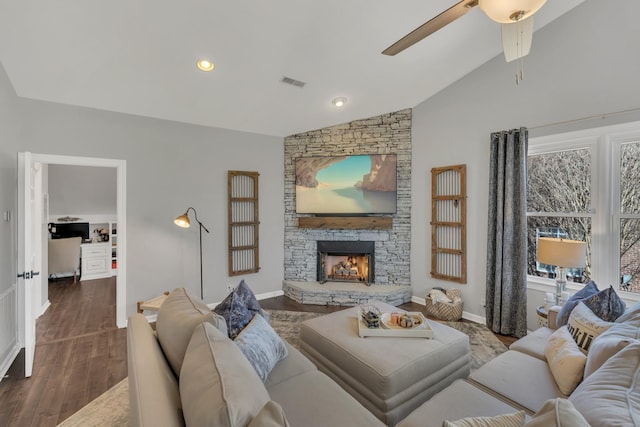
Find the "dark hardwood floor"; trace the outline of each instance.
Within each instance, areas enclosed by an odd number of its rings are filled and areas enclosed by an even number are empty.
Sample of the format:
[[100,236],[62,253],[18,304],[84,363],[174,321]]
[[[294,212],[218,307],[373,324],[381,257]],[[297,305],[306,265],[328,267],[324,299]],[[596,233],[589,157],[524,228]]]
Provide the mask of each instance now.
[[79,282],[74,286],[72,278],[49,283],[49,299],[51,306],[36,322],[36,347],[33,373],[30,378],[24,378],[24,354],[20,355],[13,364],[6,376],[0,383],[0,426],[55,426],[126,377],[127,373],[126,358],[126,329],[117,329],[115,319],[115,278]]
[[[55,426],[126,377],[126,329],[117,329],[115,319],[115,278],[79,282],[74,286],[72,279],[49,282],[49,299],[51,305],[45,314],[38,319],[36,327],[36,348],[33,375],[29,378],[24,378],[24,355],[18,357],[0,384],[0,426]],[[341,310],[347,307],[303,305],[283,296],[259,301],[264,309],[327,313]],[[399,307],[408,311],[423,311],[422,305],[409,303]],[[508,347],[516,338],[496,335]]]

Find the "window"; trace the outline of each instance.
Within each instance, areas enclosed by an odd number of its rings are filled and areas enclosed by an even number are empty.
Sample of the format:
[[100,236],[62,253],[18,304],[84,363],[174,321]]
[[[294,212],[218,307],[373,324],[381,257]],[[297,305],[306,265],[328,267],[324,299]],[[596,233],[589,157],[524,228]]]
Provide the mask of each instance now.
[[624,292],[640,293],[640,122],[626,125],[532,139],[529,146],[527,179],[528,271],[530,282],[546,282],[543,278],[554,279],[554,267],[536,262],[537,237],[562,237],[575,240],[581,240],[587,242],[587,255],[584,268],[567,269],[567,282],[585,283],[594,279],[602,290],[610,284]]

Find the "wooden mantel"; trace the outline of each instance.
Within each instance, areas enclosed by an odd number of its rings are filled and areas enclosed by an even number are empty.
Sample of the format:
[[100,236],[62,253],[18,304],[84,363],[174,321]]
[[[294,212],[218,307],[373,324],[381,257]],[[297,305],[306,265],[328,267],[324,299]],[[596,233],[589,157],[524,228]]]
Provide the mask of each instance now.
[[326,217],[318,216],[313,217],[298,217],[298,224],[299,228],[337,229],[362,229],[377,230],[392,229],[392,216],[380,216],[344,217],[336,217],[330,216]]

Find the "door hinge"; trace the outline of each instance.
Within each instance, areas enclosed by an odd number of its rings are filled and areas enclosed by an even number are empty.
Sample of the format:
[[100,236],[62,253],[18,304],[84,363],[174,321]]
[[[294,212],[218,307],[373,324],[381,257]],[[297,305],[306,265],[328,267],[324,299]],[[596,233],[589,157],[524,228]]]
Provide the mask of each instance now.
[[23,278],[26,280],[30,279],[40,274],[40,272],[37,272],[32,271],[28,272],[24,272],[17,275],[18,278]]

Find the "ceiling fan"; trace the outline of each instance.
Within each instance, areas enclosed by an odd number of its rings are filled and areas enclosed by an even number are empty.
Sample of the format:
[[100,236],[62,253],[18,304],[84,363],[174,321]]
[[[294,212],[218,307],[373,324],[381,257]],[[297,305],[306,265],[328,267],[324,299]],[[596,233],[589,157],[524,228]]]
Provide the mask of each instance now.
[[533,29],[533,22],[532,15],[540,9],[546,0],[462,0],[414,30],[387,48],[382,53],[390,56],[394,56],[459,18],[477,6],[491,19],[502,24],[502,38],[505,55],[507,62],[526,56],[529,52],[531,44]]

